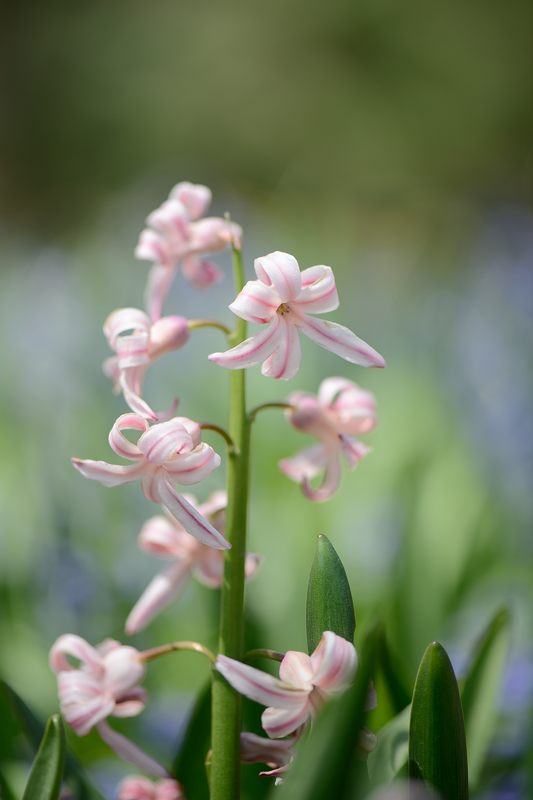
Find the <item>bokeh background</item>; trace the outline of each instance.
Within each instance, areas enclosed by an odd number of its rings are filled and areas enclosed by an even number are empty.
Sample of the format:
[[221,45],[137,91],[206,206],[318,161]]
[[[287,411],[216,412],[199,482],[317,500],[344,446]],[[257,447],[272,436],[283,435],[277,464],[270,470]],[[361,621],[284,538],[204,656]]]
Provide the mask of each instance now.
[[[265,647],[305,649],[305,588],[318,532],[327,533],[342,557],[351,581],[358,617],[358,637],[370,622],[380,617],[411,681],[426,643],[442,640],[461,674],[473,644],[495,610],[507,604],[513,615],[512,647],[499,702],[501,717],[482,797],[527,797],[525,764],[533,695],[532,626],[533,421],[530,413],[533,292],[532,9],[528,0],[423,3],[419,0],[333,0],[329,3],[271,2],[73,2],[27,0],[4,8],[1,45],[0,224],[2,379],[0,389],[0,485],[1,673],[43,717],[56,709],[55,681],[47,666],[47,650],[58,635],[71,630],[96,643],[108,635],[123,639],[123,619],[159,564],[136,549],[136,533],[154,510],[134,485],[109,491],[79,478],[68,463],[71,455],[108,459],[107,432],[124,406],[112,393],[100,365],[108,353],[100,325],[115,306],[140,306],[147,267],[132,256],[145,217],[180,179],[206,183],[214,190],[213,213],[230,212],[245,228],[245,254],[250,275],[253,258],[278,248],[296,254],[302,267],[323,262],[334,267],[342,301],[333,318],[353,329],[387,356],[387,371],[360,370],[305,342],[303,371],[286,385],[250,373],[251,402],[282,399],[294,388],[312,389],[332,373],[352,378],[376,393],[381,424],[367,440],[374,450],[329,504],[311,505],[277,469],[277,461],[306,445],[275,411],[260,418],[254,435],[250,547],[264,556],[263,568],[248,590],[248,608],[262,629]],[[184,415],[225,422],[227,375],[205,359],[222,345],[216,332],[199,331],[189,347],[151,369],[145,393],[156,408],[177,393]],[[153,701],[143,716],[122,728],[170,759],[195,693],[208,676],[196,657],[183,654],[153,665],[147,683]],[[178,601],[133,642],[141,648],[177,638],[196,638],[215,646],[217,595],[192,582]],[[227,253],[225,281],[204,293],[177,280],[167,306],[171,313],[229,318],[232,284]],[[91,735],[71,743],[108,797],[125,768]],[[3,767],[12,784],[20,790],[27,767],[21,744],[4,725]]]

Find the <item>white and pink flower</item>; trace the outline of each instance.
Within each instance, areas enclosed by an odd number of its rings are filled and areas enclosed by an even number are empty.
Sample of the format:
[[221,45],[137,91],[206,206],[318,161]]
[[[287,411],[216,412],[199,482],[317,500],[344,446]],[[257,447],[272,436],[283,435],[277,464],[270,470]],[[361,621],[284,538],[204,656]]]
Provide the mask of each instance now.
[[204,254],[220,252],[231,242],[239,243],[242,232],[239,226],[224,219],[214,217],[201,219],[211,201],[211,192],[207,187],[186,182],[180,182],[171,190],[168,200],[148,216],[146,221],[149,227],[142,231],[135,252],[137,258],[154,262],[148,281],[146,296],[147,307],[151,318],[155,321],[160,317],[163,303],[180,263],[184,275],[190,282],[199,287],[209,286],[220,279],[221,274],[217,264],[204,258]]
[[149,365],[164,354],[180,348],[185,345],[189,338],[188,322],[184,317],[172,316],[163,317],[152,323],[147,314],[141,310],[133,308],[122,308],[114,311],[108,316],[104,324],[104,333],[115,355],[107,359],[103,366],[105,374],[112,379],[116,393],[122,392],[126,402],[132,411],[152,421],[163,421],[173,415],[177,405],[176,401],[168,412],[154,412],[142,397],[142,388],[145,372]]
[[[207,546],[191,536],[175,519],[160,515],[149,519],[141,530],[138,541],[141,549],[156,556],[173,561],[173,563],[154,577],[130,613],[126,622],[126,633],[132,635],[144,629],[158,613],[166,607],[183,587],[188,577],[192,574],[198,581],[211,588],[217,588],[222,585],[224,569],[224,556],[222,550],[217,550]],[[183,495],[188,503],[193,507],[223,535],[225,524],[225,511],[227,504],[227,495],[225,491],[219,491],[212,494],[203,504],[199,504],[193,495]],[[247,554],[245,564],[245,573],[247,578],[255,574],[260,562],[259,555]]]
[[179,783],[171,778],[162,779],[157,781],[152,781],[142,776],[127,776],[119,785],[117,789],[117,800],[185,800],[185,796]]
[[[109,443],[114,452],[133,463],[129,465],[118,465],[105,462],[72,458],[73,465],[82,475],[109,487],[140,480],[143,492],[148,499],[161,505],[183,526],[185,530],[204,544],[219,549],[228,549],[230,545],[220,532],[199,513],[175,488],[174,484],[190,485],[202,482],[220,463],[220,456],[207,444],[200,441],[201,431],[199,424],[185,417],[179,417],[149,426],[148,422],[138,414],[126,413],[117,419],[109,435]],[[136,445],[124,436],[124,430],[133,430],[141,433]]]
[[343,691],[350,685],[357,666],[357,655],[353,644],[330,631],[325,631],[316,649],[310,656],[302,652],[288,651],[281,662],[279,670],[279,679],[267,673],[220,654],[216,661],[216,668],[236,691],[263,705],[268,706],[262,715],[262,725],[270,738],[280,738],[291,734],[307,723],[322,705],[327,697]]
[[[318,395],[304,392],[293,392],[286,400],[293,408],[285,413],[294,427],[317,438],[319,443],[304,450],[294,457],[285,459],[279,462],[280,469],[290,478],[300,483],[305,495],[315,501],[326,501],[339,487],[341,480],[341,455],[345,458],[350,469],[354,469],[360,461],[371,449],[354,437],[371,431],[377,423],[375,398],[372,393],[366,391],[347,379],[334,377],[324,380],[320,385]],[[317,488],[311,487],[311,480],[322,472],[324,473],[322,484]]]
[[[79,736],[86,736],[94,727],[112,749],[125,760],[152,774],[162,777],[167,775],[166,770],[127,738],[113,730],[106,721],[109,716],[124,718],[135,716],[142,712],[146,703],[146,692],[138,685],[145,675],[145,667],[137,650],[109,638],[95,648],[76,634],[65,634],[57,639],[50,652],[50,666],[57,675],[60,706],[64,718]],[[76,665],[70,660],[75,658]]]
[[264,330],[225,352],[211,354],[208,358],[221,366],[231,369],[242,369],[262,362],[262,374],[277,379],[289,379],[297,374],[301,361],[300,332],[321,346],[350,362],[364,366],[385,367],[385,362],[382,356],[347,328],[335,323],[312,316],[338,309],[339,302],[334,276],[330,267],[321,265],[308,268],[301,272],[297,261],[292,255],[277,251],[255,260],[255,270],[258,279],[247,283],[229,308],[241,319],[267,326]]

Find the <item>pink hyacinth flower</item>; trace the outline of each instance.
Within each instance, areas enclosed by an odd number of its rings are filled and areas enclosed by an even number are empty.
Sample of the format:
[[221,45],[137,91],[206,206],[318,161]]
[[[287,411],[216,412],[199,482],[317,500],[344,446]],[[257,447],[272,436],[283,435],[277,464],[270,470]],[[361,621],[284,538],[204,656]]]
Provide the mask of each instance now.
[[[138,686],[145,673],[145,668],[136,649],[108,639],[95,648],[79,636],[67,634],[58,638],[50,652],[50,665],[58,678],[58,691],[61,711],[66,721],[79,736],[85,736],[95,727],[103,739],[124,759],[157,776],[167,776],[166,770],[124,736],[111,729],[106,720],[109,716],[124,717],[136,716],[144,709],[146,701],[146,691]],[[69,658],[75,659],[80,664],[75,667]]]
[[165,353],[181,348],[189,339],[187,320],[179,316],[167,316],[152,323],[146,313],[138,309],[130,308],[122,308],[114,311],[108,316],[104,324],[104,332],[110,347],[117,354],[104,362],[104,373],[113,380],[115,391],[122,392],[125,400],[132,411],[152,421],[164,421],[173,415],[177,405],[176,401],[168,412],[155,413],[141,396],[143,380],[147,367]]
[[238,243],[242,234],[240,226],[220,218],[202,218],[211,200],[211,191],[204,186],[183,182],[176,185],[171,192],[168,199],[146,219],[149,228],[142,231],[135,252],[137,258],[154,262],[148,281],[146,293],[147,308],[152,319],[159,319],[164,301],[180,263],[184,276],[197,287],[207,287],[221,278],[219,267],[213,262],[204,258],[204,254],[220,252],[232,241]]
[[281,738],[293,733],[310,719],[328,696],[342,691],[348,687],[353,677],[357,664],[357,655],[353,644],[330,631],[325,631],[316,650],[309,656],[304,652],[288,651],[281,662],[278,679],[269,674],[248,665],[222,655],[216,659],[216,668],[236,691],[263,705],[268,706],[262,715],[262,726],[271,738]]
[[[152,518],[144,525],[139,536],[139,546],[144,550],[156,556],[172,560],[172,564],[154,577],[130,613],[126,622],[126,633],[132,635],[144,629],[158,613],[166,607],[183,587],[190,573],[206,586],[213,588],[221,587],[223,581],[224,561],[223,551],[208,547],[189,535],[183,527],[173,519],[160,515]],[[193,495],[184,495],[185,499],[222,534],[224,534],[227,495],[225,491],[219,491],[212,494],[205,503],[199,505]],[[245,573],[247,578],[255,574],[260,562],[259,555],[247,554],[245,564]]]
[[[338,489],[341,479],[341,455],[345,458],[350,469],[354,469],[360,461],[371,449],[353,437],[371,431],[375,426],[377,420],[374,396],[345,378],[329,378],[321,383],[317,397],[310,393],[296,392],[288,396],[288,402],[294,407],[285,414],[294,427],[317,438],[320,443],[304,450],[294,457],[285,459],[279,462],[280,469],[291,479],[300,482],[305,495],[313,501],[325,501]],[[314,489],[309,481],[322,472],[324,476],[321,487]]]
[[[143,492],[148,499],[163,506],[190,534],[206,545],[219,549],[229,548],[231,544],[175,489],[174,484],[190,485],[202,482],[220,463],[220,456],[208,445],[200,440],[201,430],[198,424],[184,417],[177,417],[169,421],[149,426],[147,421],[137,414],[127,413],[117,419],[109,435],[109,445],[120,456],[134,462],[130,465],[118,465],[100,461],[72,459],[73,466],[84,476],[109,487],[140,480]],[[136,444],[130,442],[123,434],[124,429],[142,432]]]
[[169,778],[156,781],[152,781],[142,776],[129,776],[122,780],[117,789],[117,800],[185,800],[185,796],[183,792],[182,788],[178,782]]
[[338,324],[311,316],[335,310],[339,303],[333,272],[329,266],[313,266],[301,272],[297,260],[291,255],[277,251],[255,260],[255,270],[258,280],[249,281],[229,307],[239,317],[247,321],[267,325],[264,330],[224,353],[214,353],[208,358],[221,366],[232,369],[241,369],[263,362],[261,374],[278,379],[290,379],[298,372],[301,358],[299,331],[319,345],[353,363],[364,366],[385,367],[385,361],[380,354],[348,329]]
[[297,734],[285,739],[268,739],[249,732],[242,732],[240,736],[240,755],[242,763],[263,763],[271,768],[266,771],[261,771],[259,776],[276,778],[276,785],[281,783],[284,775],[290,768],[293,758],[293,745],[300,738]]

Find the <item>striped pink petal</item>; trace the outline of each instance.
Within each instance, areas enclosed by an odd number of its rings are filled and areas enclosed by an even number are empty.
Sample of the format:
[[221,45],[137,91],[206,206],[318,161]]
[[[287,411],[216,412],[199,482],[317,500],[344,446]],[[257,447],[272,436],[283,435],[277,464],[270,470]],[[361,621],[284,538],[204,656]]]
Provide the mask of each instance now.
[[135,689],[130,691],[128,695],[116,702],[112,715],[121,718],[128,718],[139,715],[144,710],[147,700],[147,692],[139,687]]
[[103,675],[103,661],[98,651],[82,638],[74,634],[64,634],[58,638],[52,647],[50,653],[49,661],[51,669],[56,673],[64,671],[73,671],[79,669],[68,660],[67,656],[70,656],[82,662],[88,670],[99,676]]
[[337,491],[340,486],[342,477],[340,460],[338,453],[330,451],[327,459],[324,476],[322,482],[318,488],[312,488],[309,477],[305,475],[302,481],[302,490],[305,496],[316,502],[323,502],[327,500]]
[[113,426],[109,434],[108,439],[110,446],[117,455],[130,460],[139,460],[144,457],[137,444],[133,444],[123,435],[123,431],[128,430],[132,430],[144,433],[148,430],[148,424],[144,418],[137,414],[133,413],[127,413],[118,417]]
[[288,321],[286,317],[280,315],[280,320],[278,328],[277,346],[274,351],[264,362],[261,370],[263,375],[277,379],[287,380],[295,376],[299,370],[301,359],[301,348],[297,329],[293,323]]
[[173,245],[185,243],[189,235],[189,226],[190,222],[187,211],[184,205],[174,197],[164,202],[147,217],[146,222],[149,226],[169,238]]
[[236,298],[229,307],[232,312],[239,317],[247,321],[262,324],[269,322],[275,314],[277,309],[280,304],[279,296],[273,287],[267,286],[259,280],[248,281]]
[[190,254],[182,259],[182,272],[185,278],[198,288],[205,288],[222,281],[223,274],[221,270],[215,262],[206,259],[196,254]]
[[339,432],[351,435],[365,434],[374,428],[377,420],[375,399],[372,393],[362,389],[353,382],[343,378],[333,377],[323,381],[319,387],[318,398],[320,404],[334,414],[337,421]]
[[180,454],[165,462],[164,467],[167,474],[176,482],[183,485],[193,485],[200,482],[210,475],[212,471],[220,465],[221,459],[211,446],[205,443],[201,443],[193,450],[186,453]]
[[188,215],[191,220],[195,220],[203,216],[210,204],[212,199],[212,191],[206,186],[183,181],[175,185],[169,194],[169,198],[178,200],[186,210]]
[[258,279],[267,286],[272,286],[278,295],[280,303],[287,303],[296,299],[301,289],[302,281],[301,274],[297,260],[290,254],[280,251],[276,251],[265,256],[255,259],[254,266]]
[[[166,516],[158,515],[148,520],[142,528],[138,538],[139,547],[146,552],[161,558],[169,559],[184,558],[190,555],[197,547],[197,542],[175,521],[170,521]],[[196,507],[197,503],[189,495],[186,499]]]
[[294,457],[281,460],[278,465],[282,472],[294,481],[301,482],[304,478],[311,479],[320,473],[326,466],[328,459],[328,452],[323,444],[317,444],[303,450]]
[[161,316],[164,303],[177,271],[177,266],[168,255],[167,262],[155,263],[149,271],[144,297],[145,305],[152,321],[157,321]]
[[255,763],[260,762],[272,766],[281,766],[286,764],[291,760],[292,754],[292,750],[296,737],[292,737],[284,740],[274,740],[259,736],[250,732],[242,732],[240,735],[240,755],[242,763]]
[[109,314],[104,323],[103,330],[111,349],[115,350],[122,335],[129,331],[136,332],[149,333],[150,327],[150,320],[146,313],[138,309],[129,307],[117,309]]
[[295,731],[302,725],[306,723],[313,711],[312,706],[307,698],[299,707],[289,709],[276,707],[268,707],[263,713],[261,719],[262,726],[269,736],[273,738],[279,738],[284,737]]
[[239,243],[242,235],[242,230],[239,225],[217,217],[209,217],[191,223],[189,227],[189,232],[188,253],[213,253],[222,251],[226,246],[232,243]]
[[231,547],[230,543],[189,503],[174,488],[167,479],[159,479],[157,490],[158,489],[159,500],[167,511],[182,525],[187,532],[204,544],[217,549],[227,549]]
[[138,439],[138,448],[147,460],[154,465],[162,465],[173,456],[182,451],[186,452],[192,449],[193,443],[191,435],[179,418],[175,418],[166,422],[153,425]]
[[105,691],[110,692],[119,702],[123,693],[127,693],[132,689],[141,681],[144,676],[146,671],[146,667],[139,657],[139,653],[135,648],[128,646],[119,646],[105,656],[105,673],[103,685]]
[[128,739],[124,736],[111,728],[107,723],[102,722],[97,725],[97,729],[101,737],[118,756],[142,770],[154,776],[166,778],[168,774],[167,770]]
[[164,354],[178,349],[186,344],[190,336],[187,319],[181,316],[174,315],[161,318],[153,323],[150,329],[150,335],[149,356],[152,361]]
[[161,234],[149,229],[144,229],[141,233],[133,255],[138,259],[152,261],[159,265],[170,266],[173,262],[171,250],[167,241]]
[[353,678],[357,665],[357,655],[354,645],[330,631],[325,631],[319,644],[311,656],[311,662],[314,674],[313,683],[327,693],[343,690],[349,686]]
[[74,457],[70,461],[76,469],[86,478],[100,482],[104,486],[111,487],[125,484],[133,481],[141,477],[145,469],[145,465],[141,463],[124,466],[111,464],[103,461],[97,461],[80,459]]
[[152,422],[162,422],[172,418],[180,402],[175,398],[170,406],[167,410],[158,412],[154,411],[146,401],[140,396],[144,374],[146,367],[142,366],[120,371],[119,386],[122,391],[125,402],[134,413]]
[[131,611],[126,621],[125,630],[128,635],[133,635],[143,630],[159,612],[163,610],[173,599],[183,586],[191,568],[191,561],[182,559],[155,576],[143,593]]
[[346,327],[330,321],[316,319],[310,316],[304,315],[297,319],[296,323],[303,333],[319,345],[350,362],[363,366],[384,367],[386,362],[380,354]]
[[368,446],[357,440],[341,434],[339,438],[341,443],[342,451],[351,469],[354,469],[362,458],[363,458],[372,450]]
[[287,651],[283,659],[280,664],[279,673],[281,680],[290,685],[310,692],[313,685],[313,669],[310,658],[306,653],[295,651]]
[[315,266],[305,269],[301,274],[302,288],[296,299],[296,303],[298,310],[308,314],[324,313],[336,310],[339,305],[339,300],[334,277],[333,272],[329,266]]
[[236,691],[263,705],[294,711],[299,710],[307,703],[309,691],[291,687],[280,680],[269,674],[223,655],[219,655],[215,663],[216,668]]
[[223,353],[213,353],[207,358],[215,363],[226,368],[233,369],[243,369],[261,362],[273,353],[278,344],[279,336],[279,326],[280,316],[277,314],[270,324],[262,331],[254,336],[250,337],[240,344]]

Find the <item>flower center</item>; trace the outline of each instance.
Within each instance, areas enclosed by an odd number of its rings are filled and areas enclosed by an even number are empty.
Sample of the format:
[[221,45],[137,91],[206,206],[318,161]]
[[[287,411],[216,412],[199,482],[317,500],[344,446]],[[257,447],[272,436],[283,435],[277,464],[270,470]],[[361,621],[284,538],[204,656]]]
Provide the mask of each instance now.
[[290,306],[286,303],[281,303],[278,307],[276,311],[276,313],[281,314],[279,315],[283,316],[287,314],[290,313]]

